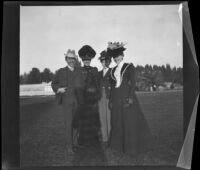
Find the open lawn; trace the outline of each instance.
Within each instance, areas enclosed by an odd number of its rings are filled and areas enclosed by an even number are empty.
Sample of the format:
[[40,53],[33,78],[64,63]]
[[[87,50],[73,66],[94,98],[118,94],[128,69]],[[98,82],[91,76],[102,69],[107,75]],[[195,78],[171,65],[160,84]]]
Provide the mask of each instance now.
[[128,155],[110,151],[109,149],[104,149],[99,145],[90,148],[78,150],[74,156],[67,155],[65,150],[64,131],[64,125],[62,111],[56,103],[53,96],[43,97],[38,96],[32,97],[20,98],[20,146],[21,166],[72,166],[70,165],[79,166],[87,166],[91,165],[95,166],[114,165],[176,165],[183,141],[182,137],[183,129],[183,91],[168,91],[166,92],[159,92],[137,93],[142,109],[152,131],[157,143],[154,149],[143,155],[138,156],[138,158],[130,157]]

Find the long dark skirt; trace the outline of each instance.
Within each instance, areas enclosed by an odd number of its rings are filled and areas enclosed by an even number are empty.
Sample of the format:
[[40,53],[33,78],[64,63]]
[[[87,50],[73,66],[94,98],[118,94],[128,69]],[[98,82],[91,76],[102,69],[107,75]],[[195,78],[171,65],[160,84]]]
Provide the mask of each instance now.
[[100,124],[98,108],[98,103],[96,99],[95,98],[93,93],[85,93],[84,97],[85,101],[83,105],[81,106],[79,114],[79,132],[78,143],[81,145],[88,145],[95,144],[98,142],[99,138]]
[[136,96],[132,96],[134,97],[134,104],[130,105],[129,107],[125,107],[124,102],[125,101],[119,97],[118,94],[121,94],[116,91],[112,109],[111,112],[111,132],[110,145],[111,149],[118,150],[118,151],[128,153],[134,155],[144,152],[153,147],[154,141],[153,137],[151,133],[147,122],[142,112],[138,101]]

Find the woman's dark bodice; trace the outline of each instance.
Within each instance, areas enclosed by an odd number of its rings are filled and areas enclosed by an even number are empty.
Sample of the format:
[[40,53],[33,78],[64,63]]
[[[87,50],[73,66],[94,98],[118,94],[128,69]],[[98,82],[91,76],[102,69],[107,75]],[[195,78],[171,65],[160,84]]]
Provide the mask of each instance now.
[[119,99],[126,100],[128,98],[135,98],[135,70],[133,65],[125,63],[123,67],[122,68],[121,73],[122,81],[120,87],[116,88],[115,89],[116,82],[116,78],[115,80],[114,74],[115,68],[112,70],[111,75],[112,73],[111,84],[111,100]]
[[81,70],[81,77],[83,81],[82,91],[83,96],[83,100],[82,104],[78,113],[79,117],[79,125],[78,123],[79,128],[79,132],[78,143],[82,145],[89,145],[96,144],[98,141],[98,132],[100,128],[100,123],[98,110],[98,102],[97,104],[98,98],[98,91],[97,72],[98,74],[97,68],[89,66],[90,67],[82,67]]
[[92,100],[96,101],[98,97],[99,92],[98,81],[98,71],[96,67],[87,66],[83,66],[81,72],[84,84],[84,89],[83,87],[84,93],[84,98],[87,100],[92,101]]

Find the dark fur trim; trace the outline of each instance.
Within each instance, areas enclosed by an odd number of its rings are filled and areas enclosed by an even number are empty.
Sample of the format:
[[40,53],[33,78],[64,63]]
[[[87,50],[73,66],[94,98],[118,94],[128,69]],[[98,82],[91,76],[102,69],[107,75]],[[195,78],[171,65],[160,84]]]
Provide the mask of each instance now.
[[92,47],[88,45],[84,45],[78,52],[79,55],[82,60],[86,59],[90,59],[90,60],[95,57],[96,53],[94,49]]

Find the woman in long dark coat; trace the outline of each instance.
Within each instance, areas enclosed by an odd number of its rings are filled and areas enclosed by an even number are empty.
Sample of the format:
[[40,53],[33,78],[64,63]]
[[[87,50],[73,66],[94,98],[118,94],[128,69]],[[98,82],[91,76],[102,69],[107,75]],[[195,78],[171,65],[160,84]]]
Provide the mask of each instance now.
[[140,107],[137,97],[135,93],[135,69],[132,63],[125,63],[123,60],[124,55],[123,52],[125,49],[124,44],[114,43],[109,43],[107,50],[108,55],[112,56],[117,65],[116,67],[112,68],[111,73],[111,89],[110,100],[109,105],[111,109],[111,130],[110,145],[111,149],[117,150],[123,152],[128,153],[132,155],[136,155],[142,152],[153,146],[153,138],[151,134],[150,129]]
[[85,65],[81,68],[81,72],[84,83],[84,85],[82,89],[83,99],[82,105],[79,110],[79,134],[78,141],[79,145],[88,145],[95,144],[98,142],[99,136],[100,124],[98,108],[99,91],[98,84],[98,71],[96,67],[91,67],[90,64],[91,60],[96,54],[96,52],[88,45],[84,45],[78,52],[78,53],[84,64]]

